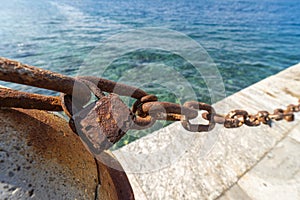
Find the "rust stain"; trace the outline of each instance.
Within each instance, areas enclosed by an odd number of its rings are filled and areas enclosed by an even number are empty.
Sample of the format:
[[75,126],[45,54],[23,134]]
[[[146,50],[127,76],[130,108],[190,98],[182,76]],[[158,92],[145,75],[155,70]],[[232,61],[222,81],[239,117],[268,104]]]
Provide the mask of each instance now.
[[265,91],[266,94],[270,96],[275,98],[276,96],[273,94],[267,91]]
[[133,200],[135,199],[133,191],[127,176],[119,162],[109,153],[105,152],[104,152],[99,156],[97,158],[97,165],[100,172],[100,179],[101,185],[98,197],[101,200],[122,200],[124,199],[129,200]]
[[300,78],[294,78],[295,81],[300,81]]
[[1,107],[13,107],[17,108],[34,109],[46,110],[57,111],[62,111],[61,102],[60,98],[58,97],[48,96],[36,94],[28,93],[6,88],[0,88],[0,97]]
[[300,94],[297,94],[293,92],[287,88],[284,88],[284,92],[296,98],[300,99]]
[[[52,162],[70,170],[75,180],[80,180],[85,183],[84,179],[88,179],[92,180],[96,178],[97,171],[94,159],[82,144],[80,140],[71,130],[68,126],[67,122],[61,118],[45,111],[18,109],[8,109],[0,111],[1,118],[5,119],[5,123],[10,124],[18,133],[23,134],[26,139],[26,144],[35,153],[32,155],[38,155],[39,158],[35,157],[31,159],[38,159],[41,163],[46,162]],[[89,169],[89,173],[82,174],[82,169]]]
[[[35,165],[37,168],[41,165],[52,163],[59,165],[58,172],[62,166],[64,174],[69,174],[71,184],[79,185],[79,188],[85,188],[86,194],[97,195],[98,199],[120,200],[123,199],[134,200],[134,195],[127,176],[119,162],[107,153],[101,154],[101,161],[105,161],[108,166],[99,161],[95,161],[93,156],[87,151],[78,137],[71,130],[65,120],[45,111],[17,109],[0,109],[0,121],[2,125],[2,129],[7,130],[3,127],[10,126],[15,130],[19,136],[24,138],[27,148],[25,154],[28,156],[29,162],[37,161]],[[95,192],[95,188],[99,188],[100,182],[101,184],[100,189]],[[114,166],[118,168],[116,169],[109,167]]]

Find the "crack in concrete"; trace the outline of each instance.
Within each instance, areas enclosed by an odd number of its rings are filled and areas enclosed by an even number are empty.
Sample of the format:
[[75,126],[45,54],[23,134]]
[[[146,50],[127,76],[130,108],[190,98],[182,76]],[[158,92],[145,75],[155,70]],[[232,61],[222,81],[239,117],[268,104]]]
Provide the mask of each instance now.
[[98,163],[95,157],[94,160],[96,165],[97,171],[97,183],[98,183],[95,188],[95,193],[94,191],[95,195],[94,200],[99,200],[99,195],[98,190],[99,192],[99,187],[101,186],[100,171]]

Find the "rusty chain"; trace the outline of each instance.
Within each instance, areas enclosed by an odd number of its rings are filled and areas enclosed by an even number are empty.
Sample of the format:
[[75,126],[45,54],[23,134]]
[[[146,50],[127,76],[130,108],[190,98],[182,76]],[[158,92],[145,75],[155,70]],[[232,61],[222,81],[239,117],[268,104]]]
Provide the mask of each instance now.
[[[64,111],[70,117],[73,115],[72,110],[76,112],[82,108],[90,100],[91,92],[99,99],[104,96],[103,92],[114,93],[123,96],[127,96],[137,99],[131,110],[134,122],[130,129],[143,129],[148,128],[154,124],[157,120],[181,121],[182,126],[189,131],[195,132],[210,131],[215,127],[215,124],[223,124],[225,128],[235,128],[240,127],[244,124],[248,126],[258,126],[262,124],[270,125],[273,120],[277,121],[279,120],[294,121],[294,113],[300,111],[300,99],[297,105],[288,105],[286,109],[277,109],[272,113],[265,111],[260,111],[256,114],[250,114],[244,110],[234,110],[225,115],[217,114],[211,105],[199,102],[191,101],[187,102],[183,105],[167,102],[160,102],[156,96],[149,94],[138,88],[97,77],[83,76],[73,78],[46,70],[23,64],[19,62],[0,57],[0,80],[28,85],[56,91],[63,94],[59,97],[49,96],[27,93],[5,88],[0,88],[0,107],[15,107],[29,109],[36,109],[58,111]],[[202,114],[202,118],[209,122],[206,124],[192,124],[190,121],[198,116],[198,111],[207,111]],[[76,99],[75,106],[71,95],[82,98]],[[75,96],[73,89],[75,83],[77,90]]]

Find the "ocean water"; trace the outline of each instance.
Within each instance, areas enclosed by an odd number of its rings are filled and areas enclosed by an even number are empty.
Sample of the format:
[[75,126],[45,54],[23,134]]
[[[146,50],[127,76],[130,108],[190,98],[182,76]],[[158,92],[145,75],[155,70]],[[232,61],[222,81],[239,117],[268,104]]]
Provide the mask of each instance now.
[[[193,39],[203,47],[217,66],[225,87],[225,95],[230,95],[260,80],[278,72],[300,61],[300,2],[296,0],[211,0],[155,0],[151,1],[141,0],[75,0],[71,1],[63,0],[34,0],[30,1],[14,0],[1,0],[0,19],[0,56],[18,60],[22,62],[68,75],[74,76],[80,74],[82,63],[99,44],[118,33],[138,28],[159,27],[180,32]],[[114,62],[106,73],[102,73],[103,77],[118,81],[124,72],[133,67],[145,66],[149,67],[164,64],[173,65],[189,83],[191,83],[199,101],[212,103],[205,83],[189,64],[171,52],[147,50],[131,52]],[[165,88],[158,84],[145,84],[142,88],[157,95],[163,100],[179,102],[189,99],[188,95],[178,98]],[[36,88],[1,82],[0,84],[21,90],[38,93],[54,95],[57,93]],[[121,80],[126,83],[134,85],[134,80]],[[166,73],[162,65],[160,74]],[[184,94],[184,87],[178,90]],[[92,76],[94,71],[89,71],[89,72]],[[98,66],[94,66],[95,72]],[[122,142],[128,142],[128,138]]]

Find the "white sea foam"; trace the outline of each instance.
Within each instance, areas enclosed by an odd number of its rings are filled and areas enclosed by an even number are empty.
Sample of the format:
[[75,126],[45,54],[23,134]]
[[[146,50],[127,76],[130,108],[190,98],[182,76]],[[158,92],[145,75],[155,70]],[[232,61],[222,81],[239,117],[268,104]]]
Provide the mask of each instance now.
[[85,31],[83,30],[90,31],[111,31],[115,29],[128,28],[128,26],[121,24],[118,22],[114,20],[109,19],[106,17],[98,17],[96,18],[82,11],[78,8],[64,3],[54,2],[50,2],[50,4],[57,8],[62,15],[66,18],[67,25],[69,26],[73,26],[73,28],[80,28],[80,31]]

